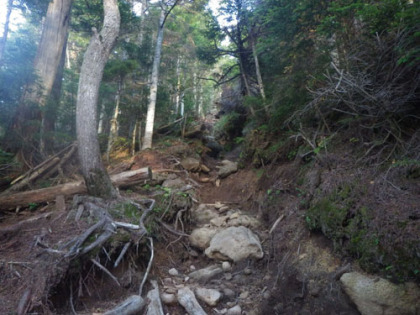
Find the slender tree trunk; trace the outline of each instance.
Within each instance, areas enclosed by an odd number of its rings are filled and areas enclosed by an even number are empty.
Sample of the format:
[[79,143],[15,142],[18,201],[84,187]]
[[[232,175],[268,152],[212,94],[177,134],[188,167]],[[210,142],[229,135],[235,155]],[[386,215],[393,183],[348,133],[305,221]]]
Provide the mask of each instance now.
[[176,120],[178,115],[180,103],[181,85],[180,64],[180,58],[178,55],[177,62],[176,70],[177,82],[176,90],[175,105],[175,118]]
[[118,83],[118,88],[117,93],[115,97],[116,103],[113,117],[110,122],[110,132],[108,140],[107,155],[107,159],[109,163],[109,157],[115,142],[118,136],[118,128],[119,128],[118,124],[119,108],[120,102],[120,98],[122,87],[122,79],[120,79]]
[[8,0],[6,18],[4,26],[3,35],[1,39],[0,40],[0,67],[3,63],[4,53],[6,45],[8,34],[9,30],[10,18],[12,11],[13,4],[13,0]]
[[253,54],[256,71],[257,80],[261,96],[265,102],[266,97],[265,94],[264,87],[261,74],[260,69],[257,51],[256,50],[255,42],[252,38],[252,44],[251,42],[252,48],[252,52]]
[[97,104],[100,84],[103,76],[103,71],[111,50],[114,45],[118,35],[120,26],[120,17],[117,0],[104,0],[104,20],[102,29],[99,34],[93,29],[94,34],[85,53],[81,69],[78,90],[76,113],[76,121],[79,157],[83,176],[86,184],[87,190],[90,195],[106,198],[112,198],[117,196],[117,192],[113,186],[101,160],[96,126],[97,114]]
[[98,129],[97,133],[100,134],[102,134],[104,129],[104,123],[105,115],[104,110],[105,112],[105,106],[103,102],[102,102],[100,106],[99,119],[98,125]]
[[158,83],[160,61],[162,48],[164,26],[165,16],[166,18],[165,11],[162,9],[159,21],[159,25],[153,63],[151,82],[150,92],[149,97],[149,103],[147,112],[145,132],[144,137],[142,149],[147,149],[152,147],[152,140],[153,136],[154,122],[156,103]]
[[199,89],[198,106],[198,114],[200,118],[204,118],[205,117],[204,113],[203,91],[203,86],[201,83]]

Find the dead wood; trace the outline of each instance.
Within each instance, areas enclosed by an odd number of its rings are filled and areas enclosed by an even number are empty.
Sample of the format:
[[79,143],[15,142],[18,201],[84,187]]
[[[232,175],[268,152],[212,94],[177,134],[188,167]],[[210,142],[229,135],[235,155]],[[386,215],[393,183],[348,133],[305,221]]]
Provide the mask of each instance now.
[[168,124],[157,128],[156,133],[161,134],[166,134],[171,132],[173,127],[179,123],[185,118],[183,117],[181,118],[180,118],[171,123]]
[[[0,210],[10,209],[19,206],[25,206],[31,203],[38,203],[51,201],[55,200],[57,195],[70,196],[76,194],[82,194],[87,192],[86,187],[83,181],[78,181],[52,187],[36,190],[4,195],[0,195]],[[118,187],[126,187],[140,183],[145,180],[152,178],[152,172],[149,166],[141,169],[129,171],[117,174],[111,176],[112,184]]]
[[[63,165],[64,165],[76,150],[78,144],[73,143],[35,167],[11,182],[12,187],[2,193],[3,195],[21,190],[30,184],[43,175],[43,177],[48,177],[43,174],[51,175],[59,169]],[[61,159],[60,156],[64,156]]]

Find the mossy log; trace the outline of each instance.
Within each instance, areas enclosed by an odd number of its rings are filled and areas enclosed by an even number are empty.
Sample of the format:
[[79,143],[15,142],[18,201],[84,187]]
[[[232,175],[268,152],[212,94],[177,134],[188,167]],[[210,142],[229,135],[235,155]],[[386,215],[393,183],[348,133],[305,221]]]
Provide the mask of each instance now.
[[[4,195],[0,196],[0,210],[5,210],[21,206],[27,206],[28,204],[46,202],[55,200],[57,195],[70,196],[76,194],[82,194],[87,192],[87,190],[84,181],[76,181],[78,182],[73,182],[46,188]],[[113,175],[111,175],[111,182],[118,187],[126,187],[137,184],[152,177],[152,170],[148,167],[135,170],[128,171]]]

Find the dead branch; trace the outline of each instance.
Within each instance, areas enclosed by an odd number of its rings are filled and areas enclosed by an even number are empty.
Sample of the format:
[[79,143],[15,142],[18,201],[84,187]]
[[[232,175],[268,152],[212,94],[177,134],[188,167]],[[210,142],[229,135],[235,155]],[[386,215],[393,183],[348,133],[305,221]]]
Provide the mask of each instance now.
[[[54,168],[58,165],[61,159],[59,157],[64,154],[64,157],[66,157],[66,162],[73,153],[77,147],[77,143],[73,143],[56,154],[46,160],[34,168],[30,170],[13,181],[11,183],[12,187],[2,193],[2,195],[12,192],[18,191],[22,189],[38,178],[49,169]],[[70,156],[67,156],[69,152],[71,152]]]
[[154,256],[153,238],[149,238],[150,244],[151,255],[150,258],[146,271],[146,272],[140,285],[139,290],[139,296],[143,295],[142,294],[143,289],[144,285],[147,280],[148,275],[150,271]]
[[92,263],[93,263],[99,268],[103,271],[120,287],[122,287],[121,286],[117,278],[113,275],[111,273],[108,269],[101,265],[97,260],[93,259],[91,259]]
[[123,258],[125,254],[129,248],[131,243],[129,242],[127,242],[124,246],[119,256],[116,260],[114,264],[114,268],[116,268],[119,264]]
[[[0,210],[12,208],[19,206],[25,206],[31,203],[37,203],[53,201],[57,195],[69,196],[77,194],[86,193],[86,187],[83,181],[74,182],[47,188],[23,192],[11,194],[3,195],[0,196]],[[152,173],[149,167],[125,172],[119,174],[111,175],[111,180],[114,185],[118,187],[126,187],[140,183],[147,179],[151,179]]]

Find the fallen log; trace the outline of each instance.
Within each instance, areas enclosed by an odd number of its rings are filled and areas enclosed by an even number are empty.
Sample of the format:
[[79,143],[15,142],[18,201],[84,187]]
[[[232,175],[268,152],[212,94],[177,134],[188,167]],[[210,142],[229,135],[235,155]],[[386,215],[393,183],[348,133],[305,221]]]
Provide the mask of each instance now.
[[[0,210],[4,210],[17,207],[18,206],[26,206],[31,203],[36,203],[54,201],[57,195],[70,196],[76,194],[82,194],[87,192],[87,190],[84,181],[76,181],[78,182],[73,182],[46,188],[4,195],[0,196]],[[148,166],[137,170],[133,170],[113,175],[111,175],[111,182],[117,187],[126,187],[140,183],[145,180],[152,178],[152,171]]]

